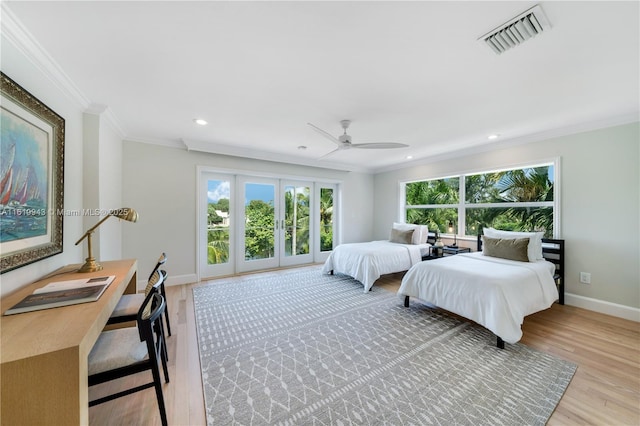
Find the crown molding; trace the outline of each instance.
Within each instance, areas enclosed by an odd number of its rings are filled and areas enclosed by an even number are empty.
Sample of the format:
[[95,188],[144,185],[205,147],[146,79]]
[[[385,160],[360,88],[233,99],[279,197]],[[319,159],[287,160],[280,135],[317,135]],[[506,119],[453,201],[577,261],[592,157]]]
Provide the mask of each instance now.
[[108,107],[106,105],[93,103],[84,111],[87,114],[95,115],[99,115],[104,114]]
[[[6,2],[0,2],[0,34],[8,41],[22,54],[61,92],[67,96],[81,111],[91,114],[96,114],[96,106],[82,92],[73,81],[13,13]],[[105,107],[104,111],[100,114],[113,128],[116,133],[123,139],[125,134],[119,120],[109,108]]]
[[324,169],[352,172],[371,173],[371,170],[365,168],[337,163],[329,163],[325,165],[318,165],[317,160],[306,160],[293,156],[289,156],[246,148],[239,148],[226,145],[188,139],[180,139],[179,141],[163,139],[154,139],[138,137],[126,137],[124,142],[133,142],[184,150],[198,152],[246,158],[266,161],[283,163],[306,166]]
[[9,41],[45,76],[62,92],[66,94],[72,101],[76,103],[81,110],[86,110],[91,104],[90,100],[86,97],[66,74],[63,70],[17,18],[10,9],[6,1],[0,4],[0,10],[2,17],[0,24],[0,30],[3,36]]
[[321,163],[317,160],[304,158],[265,151],[258,151],[253,149],[234,147],[227,145],[213,143],[188,139],[181,139],[188,151],[195,151],[255,159],[259,160],[299,165],[325,169],[353,172],[367,173],[371,173],[370,169],[364,167],[331,162],[323,162]]
[[187,148],[185,144],[181,141],[178,141],[166,139],[156,139],[140,137],[130,137],[128,136],[124,138],[124,142],[133,142],[146,144],[166,147],[170,148],[179,149],[183,150]]
[[121,127],[117,118],[111,109],[107,105],[92,103],[84,111],[84,113],[99,116],[101,119],[104,118],[105,122],[110,125],[119,137],[124,140],[126,136],[125,133]]
[[376,174],[415,167],[467,156],[529,143],[541,142],[545,140],[577,134],[612,127],[628,124],[636,122],[640,122],[640,116],[637,112],[609,117],[604,119],[580,123],[530,134],[519,137],[488,143],[472,143],[460,144],[453,150],[446,152],[423,156],[410,162],[377,168],[373,171]]

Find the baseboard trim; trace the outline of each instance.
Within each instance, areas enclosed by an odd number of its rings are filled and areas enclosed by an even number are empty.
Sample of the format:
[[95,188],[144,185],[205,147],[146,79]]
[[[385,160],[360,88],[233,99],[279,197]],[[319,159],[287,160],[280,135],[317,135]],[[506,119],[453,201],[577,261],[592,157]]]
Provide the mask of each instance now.
[[582,296],[574,294],[566,293],[565,296],[565,304],[578,307],[613,316],[638,322],[640,322],[640,309],[623,305]]
[[[197,282],[196,274],[185,274],[187,275],[173,276],[169,276],[164,284],[167,286],[174,286],[193,283]],[[144,281],[139,280],[137,283],[137,291],[139,292],[143,291],[146,287],[148,280],[142,280]]]

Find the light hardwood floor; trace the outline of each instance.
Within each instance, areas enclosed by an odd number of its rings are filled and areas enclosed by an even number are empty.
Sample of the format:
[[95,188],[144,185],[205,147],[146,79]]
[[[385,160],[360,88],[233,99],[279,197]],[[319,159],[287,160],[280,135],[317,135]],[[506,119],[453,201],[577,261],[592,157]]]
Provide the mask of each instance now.
[[[640,323],[630,321],[570,306],[557,305],[526,318],[523,327],[524,335],[521,343],[576,363],[578,368],[567,390],[549,421],[548,425],[640,425]],[[200,374],[192,293],[192,285],[167,287],[167,296],[173,335],[168,338],[171,382],[163,387],[170,425],[205,425],[206,421]],[[157,402],[152,388],[133,395],[90,408],[90,424],[95,425],[160,425]],[[393,292],[398,289],[403,274],[392,274],[381,278],[375,284]],[[90,399],[102,395],[113,383],[90,389]],[[128,382],[143,383],[147,376],[142,372]],[[252,278],[256,275],[242,275],[237,280]]]

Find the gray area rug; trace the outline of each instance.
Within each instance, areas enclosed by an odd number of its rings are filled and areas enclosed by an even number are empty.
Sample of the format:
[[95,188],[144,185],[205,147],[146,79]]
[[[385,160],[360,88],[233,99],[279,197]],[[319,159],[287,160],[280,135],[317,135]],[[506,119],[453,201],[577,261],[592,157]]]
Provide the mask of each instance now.
[[216,425],[293,425],[404,424],[427,425],[544,425],[551,415],[575,372],[575,365],[517,343],[502,350],[496,348],[494,335],[482,327],[416,303],[405,309],[399,296],[374,286],[372,291],[364,294],[360,283],[349,277],[321,275],[319,268],[305,268],[242,281],[225,280],[193,288],[207,422]]

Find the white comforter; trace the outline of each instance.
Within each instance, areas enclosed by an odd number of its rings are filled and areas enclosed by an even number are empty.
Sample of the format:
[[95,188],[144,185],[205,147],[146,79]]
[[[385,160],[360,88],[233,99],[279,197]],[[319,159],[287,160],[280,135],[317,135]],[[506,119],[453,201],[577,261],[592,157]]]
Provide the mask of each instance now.
[[366,293],[381,275],[405,271],[421,261],[421,252],[428,248],[430,244],[421,244],[415,245],[394,243],[384,240],[360,243],[341,244],[334,249],[325,263],[322,272],[327,273],[333,272],[346,274],[362,282]]
[[481,252],[451,256],[440,259],[422,262],[411,268],[404,277],[398,293],[401,296],[411,296],[472,320],[482,325],[507,342],[514,343],[520,340],[522,336],[521,326],[525,316],[549,308],[558,297],[558,291],[553,277],[555,265],[544,260],[536,262],[520,262],[485,256]]

